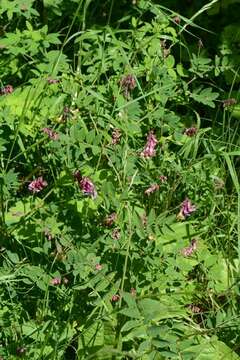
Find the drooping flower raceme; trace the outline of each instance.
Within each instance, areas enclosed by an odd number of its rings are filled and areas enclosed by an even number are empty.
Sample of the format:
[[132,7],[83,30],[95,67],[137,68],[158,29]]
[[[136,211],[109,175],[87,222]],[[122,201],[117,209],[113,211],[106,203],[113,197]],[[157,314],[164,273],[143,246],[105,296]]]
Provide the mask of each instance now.
[[113,225],[117,218],[117,215],[114,211],[113,213],[109,215],[105,218],[103,223],[104,223],[105,226],[110,227]]
[[155,184],[151,185],[146,191],[145,189],[145,193],[144,191],[145,195],[149,195],[148,196],[152,193],[158,190],[159,190],[160,186],[158,184]]
[[97,196],[97,192],[95,186],[91,180],[87,177],[82,177],[80,171],[76,171],[74,174],[75,179],[78,181],[79,186],[82,191],[84,195],[91,196],[94,200]]
[[147,138],[147,142],[145,146],[143,151],[142,151],[140,155],[143,157],[148,158],[155,156],[156,152],[155,148],[158,142],[153,132],[154,131],[150,131]]
[[162,183],[168,182],[166,181],[168,180],[167,176],[161,175],[159,178],[161,182]]
[[6,86],[1,88],[0,91],[0,95],[4,95],[11,94],[13,92],[13,88],[12,85],[6,85]]
[[91,196],[94,200],[97,196],[97,192],[94,185],[91,180],[87,177],[83,177],[79,184],[81,189],[85,196],[86,195]]
[[111,299],[112,302],[116,302],[120,300],[120,296],[118,294],[114,294]]
[[116,129],[113,130],[112,135],[112,139],[111,144],[113,145],[117,145],[120,141],[121,136],[121,132],[120,130],[116,128]]
[[192,255],[197,249],[197,243],[196,239],[192,239],[191,242],[191,244],[187,247],[183,248],[181,252],[183,256],[187,257]]
[[183,220],[187,217],[191,215],[192,213],[196,211],[196,206],[192,204],[190,200],[187,198],[186,198],[181,205],[181,208],[179,213],[177,217],[181,220]]
[[187,306],[188,310],[190,310],[192,313],[196,314],[200,314],[198,313],[204,312],[204,309],[200,306],[192,304],[190,304]]
[[136,87],[136,81],[134,76],[130,74],[126,76],[125,76],[120,80],[120,84],[124,91],[124,95],[127,99],[129,97],[129,93]]
[[52,278],[50,281],[50,284],[56,286],[61,284],[61,278],[59,277],[54,277],[56,278]]
[[48,134],[48,137],[52,140],[58,140],[59,138],[59,137],[58,133],[49,128],[46,127],[41,130],[44,132],[47,136]]
[[95,270],[100,271],[102,270],[102,265],[98,263],[95,265]]
[[54,84],[59,83],[59,80],[58,79],[48,78],[47,80],[48,84]]
[[223,106],[224,108],[229,107],[233,105],[237,104],[237,100],[234,98],[231,98],[223,100]]
[[38,178],[32,181],[28,186],[29,191],[34,192],[32,193],[37,193],[44,189],[48,184],[44,179],[43,181],[43,177],[38,177]]
[[196,135],[197,133],[197,128],[193,127],[185,129],[184,134],[190,137],[192,137]]

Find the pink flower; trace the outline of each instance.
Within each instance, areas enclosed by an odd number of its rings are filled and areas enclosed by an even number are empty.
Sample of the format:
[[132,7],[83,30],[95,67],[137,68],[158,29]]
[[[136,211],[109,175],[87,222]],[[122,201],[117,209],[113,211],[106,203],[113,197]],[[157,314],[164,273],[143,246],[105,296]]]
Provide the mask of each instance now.
[[34,192],[32,193],[37,193],[44,189],[48,184],[42,177],[40,177],[36,179],[31,182],[28,186],[29,191]]
[[112,135],[112,139],[111,144],[114,145],[118,144],[120,141],[121,136],[121,132],[120,130],[116,128],[116,129],[113,130]]
[[81,189],[85,196],[86,195],[91,196],[94,200],[97,196],[97,192],[94,185],[91,180],[87,177],[82,177],[81,182],[80,180],[79,185]]
[[178,26],[180,24],[181,20],[182,19],[178,16],[176,16],[173,18],[174,24],[175,22]]
[[161,175],[159,178],[162,183],[164,183],[168,180],[167,176]]
[[185,129],[184,134],[190,137],[192,137],[196,135],[197,133],[197,128],[193,127]]
[[189,304],[188,307],[188,308],[191,312],[196,314],[200,313],[204,311],[201,307],[193,304]]
[[45,228],[44,230],[44,234],[49,241],[51,241],[53,238],[53,236],[48,228]]
[[47,128],[43,128],[42,131],[46,134],[47,134],[50,139],[53,140],[58,140],[59,138],[59,137],[58,133],[54,131],[49,128],[45,127]]
[[140,155],[143,157],[148,158],[155,156],[156,151],[155,148],[158,142],[155,136],[152,131],[150,131],[147,138],[147,142],[143,151],[142,151]]
[[48,78],[47,80],[48,84],[54,84],[59,83],[59,80],[57,79]]
[[75,173],[73,175],[75,179],[79,182],[81,181],[82,177],[82,176],[79,170],[75,171]]
[[120,296],[118,294],[114,294],[111,299],[112,302],[116,302],[120,300]]
[[102,270],[102,265],[98,263],[98,264],[95,265],[95,270],[99,271]]
[[61,278],[59,277],[54,277],[56,278],[52,278],[50,282],[50,284],[56,286],[61,284]]
[[131,90],[133,90],[136,86],[136,81],[134,76],[130,74],[125,76],[121,79],[120,83],[122,87],[126,87]]
[[197,249],[197,243],[196,239],[192,239],[191,244],[189,246],[182,249],[181,252],[183,256],[188,257],[192,255]]
[[1,88],[0,91],[0,95],[12,94],[11,93],[13,92],[13,88],[12,85],[6,85],[6,86]]
[[121,235],[119,230],[120,229],[116,228],[112,231],[111,237],[115,240],[119,240]]
[[224,108],[227,107],[234,105],[237,103],[237,100],[233,98],[231,98],[223,100],[223,106]]
[[79,186],[85,196],[86,195],[91,196],[94,200],[97,196],[97,192],[94,185],[91,180],[87,177],[82,177],[80,171],[76,171],[74,174],[75,179],[78,181]]
[[134,76],[132,75],[126,75],[128,76],[124,76],[120,81],[120,84],[124,91],[124,95],[127,99],[129,96],[129,92],[133,90],[136,86],[136,81]]
[[187,198],[186,198],[181,205],[181,208],[179,214],[176,216],[180,219],[183,220],[187,217],[191,215],[191,213],[195,212],[196,210],[196,206],[191,204],[191,201]]
[[145,189],[145,193],[144,191],[145,195],[149,195],[148,196],[152,193],[158,190],[159,190],[160,186],[158,184],[155,184],[151,185],[146,191]]
[[117,215],[114,211],[113,213],[107,216],[104,220],[104,225],[108,227],[111,227],[116,220],[117,219]]

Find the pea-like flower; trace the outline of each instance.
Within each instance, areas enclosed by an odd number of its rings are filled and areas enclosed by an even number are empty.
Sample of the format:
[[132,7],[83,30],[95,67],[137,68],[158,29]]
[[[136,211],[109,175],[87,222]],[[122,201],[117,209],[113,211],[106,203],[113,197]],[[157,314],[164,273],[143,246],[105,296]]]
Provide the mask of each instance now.
[[102,265],[98,263],[95,265],[95,270],[100,271],[102,270]]
[[154,131],[150,131],[147,138],[147,142],[145,146],[143,151],[142,151],[140,155],[143,157],[148,158],[155,156],[156,152],[155,148],[158,143],[158,142],[153,132]]
[[61,284],[61,278],[59,277],[54,277],[56,278],[52,278],[50,282],[50,284],[56,286]]
[[183,256],[188,257],[192,255],[197,249],[197,243],[196,239],[192,239],[190,245],[187,247],[183,248],[181,252]]
[[168,182],[166,181],[168,180],[167,176],[163,175],[162,174],[159,178],[161,182],[162,183]]
[[121,136],[121,132],[119,128],[118,130],[117,128],[113,130],[112,135],[112,139],[111,144],[113,145],[117,145],[120,141]]
[[185,129],[184,134],[190,137],[192,137],[196,135],[198,130],[196,129],[198,128],[192,127],[190,128]]
[[58,140],[59,138],[59,137],[58,133],[49,128],[46,127],[41,130],[52,140]]
[[146,194],[144,195],[148,195],[148,196],[152,193],[158,190],[159,190],[160,186],[158,184],[154,184],[152,185],[147,189],[146,189],[144,193]]
[[38,178],[32,181],[28,186],[29,191],[31,191],[33,193],[37,193],[44,189],[48,184],[44,179],[43,181],[43,177],[38,177]]
[[120,80],[120,84],[124,91],[124,95],[127,99],[129,97],[129,93],[136,87],[136,81],[134,76],[130,74],[125,76]]
[[104,222],[103,222],[106,227],[111,227],[115,222],[117,218],[117,214],[114,212],[113,212],[104,219]]
[[7,85],[3,87],[0,89],[0,95],[4,95],[11,94],[13,91],[13,86],[11,85]]
[[186,219],[186,217],[190,216],[192,213],[196,211],[196,206],[192,204],[190,200],[187,198],[186,198],[181,205],[181,208],[179,214],[177,216],[178,219],[182,220]]
[[97,192],[95,188],[95,186],[91,180],[87,177],[82,177],[80,171],[76,171],[74,174],[75,179],[78,181],[79,186],[83,193],[83,194],[92,197],[94,200],[97,196]]
[[48,78],[47,80],[48,84],[55,84],[59,83],[59,80],[58,79]]
[[114,294],[111,299],[113,301],[111,302],[116,302],[120,300],[120,296],[118,294]]

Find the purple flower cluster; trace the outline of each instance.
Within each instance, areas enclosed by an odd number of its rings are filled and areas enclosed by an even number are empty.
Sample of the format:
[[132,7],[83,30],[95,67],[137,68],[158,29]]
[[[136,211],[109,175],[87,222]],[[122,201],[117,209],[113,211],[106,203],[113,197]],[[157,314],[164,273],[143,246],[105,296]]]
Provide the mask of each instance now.
[[48,228],[45,228],[44,230],[44,234],[48,241],[51,241],[53,238],[53,236]]
[[165,183],[168,179],[167,176],[162,175],[158,178],[160,179],[161,183]]
[[102,265],[98,263],[95,265],[95,270],[97,271],[101,271],[102,269]]
[[190,200],[187,198],[186,198],[181,205],[181,208],[179,213],[177,217],[179,218],[177,219],[183,220],[187,217],[191,215],[192,213],[196,211],[196,206],[192,204]]
[[83,193],[83,194],[92,197],[94,200],[97,196],[97,192],[95,188],[95,186],[91,180],[87,177],[82,177],[79,171],[76,171],[74,175],[75,178],[78,182],[79,186]]
[[117,218],[117,215],[114,211],[113,213],[109,215],[105,218],[103,223],[104,223],[105,226],[110,227],[113,225]]
[[12,94],[11,93],[13,92],[13,88],[12,85],[7,85],[3,87],[0,89],[0,95]]
[[116,128],[116,129],[113,130],[112,135],[112,139],[111,144],[114,145],[118,144],[120,141],[121,136],[121,132],[120,130]]
[[159,190],[160,186],[158,184],[155,184],[151,185],[146,191],[145,189],[145,193],[144,191],[145,195],[149,195],[148,196],[152,193],[158,190]]
[[49,128],[46,127],[41,130],[52,140],[58,140],[59,138],[59,137],[58,133],[54,131]]
[[150,131],[147,138],[147,142],[145,146],[143,151],[142,151],[140,155],[143,157],[148,158],[155,156],[156,152],[155,148],[158,143],[158,142],[153,132],[154,131]]
[[197,128],[193,127],[185,129],[184,134],[190,137],[192,137],[196,135],[197,133]]
[[43,177],[38,177],[38,178],[32,181],[28,186],[29,191],[31,191],[33,193],[37,193],[44,189],[48,184],[44,179],[43,181]]
[[120,80],[120,84],[124,91],[124,95],[127,99],[129,97],[129,93],[136,87],[136,81],[134,76],[130,74],[126,76],[125,76]]
[[115,228],[112,232],[111,236],[113,240],[117,240],[116,241],[120,239],[121,235],[120,230],[117,228]]
[[188,257],[192,255],[197,249],[197,243],[196,239],[192,239],[190,245],[187,247],[183,248],[181,252],[183,256]]
[[181,20],[182,19],[178,16],[175,16],[173,19],[174,23],[178,25],[180,24]]
[[116,302],[120,300],[120,296],[118,294],[114,294],[111,299],[112,302]]
[[193,313],[196,314],[198,314],[204,311],[203,308],[197,305],[191,304],[189,304],[187,308]]
[[65,276],[62,280],[61,277],[55,277],[51,279],[50,282],[51,285],[56,286],[60,285],[62,283],[65,285],[67,285],[69,281]]
[[59,80],[57,79],[48,78],[47,80],[48,84],[54,84],[59,83]]
[[223,100],[223,106],[224,108],[237,104],[237,100],[234,98],[231,98]]
[[61,284],[61,278],[59,277],[54,277],[56,278],[52,278],[50,282],[50,284],[56,286]]

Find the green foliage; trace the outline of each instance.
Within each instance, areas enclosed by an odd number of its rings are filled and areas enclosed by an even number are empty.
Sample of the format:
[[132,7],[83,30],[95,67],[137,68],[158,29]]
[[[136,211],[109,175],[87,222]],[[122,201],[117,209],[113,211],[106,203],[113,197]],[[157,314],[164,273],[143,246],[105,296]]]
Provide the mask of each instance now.
[[[238,284],[240,249],[240,205],[238,173],[239,152],[238,123],[239,114],[238,77],[238,26],[225,18],[221,33],[214,37],[214,20],[221,10],[216,0],[205,4],[191,4],[182,8],[180,16],[175,9],[183,6],[168,0],[164,6],[158,1],[53,1],[3,1],[0,8],[1,32],[0,147],[1,151],[0,172],[0,280],[1,284],[0,335],[1,339],[0,358],[13,360],[19,358],[50,359],[139,359],[143,360],[170,359],[239,359],[239,291]],[[214,47],[196,42],[201,36],[215,42]],[[222,1],[223,9],[239,6],[237,1]]]

